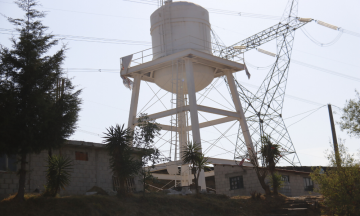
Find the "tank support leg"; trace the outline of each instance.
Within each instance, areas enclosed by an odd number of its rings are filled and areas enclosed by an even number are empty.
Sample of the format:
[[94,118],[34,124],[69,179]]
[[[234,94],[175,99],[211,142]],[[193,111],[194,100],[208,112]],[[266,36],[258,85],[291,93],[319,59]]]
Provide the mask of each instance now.
[[132,92],[131,103],[129,112],[128,127],[132,129],[132,131],[135,127],[135,122],[137,111],[139,94],[140,88],[141,76],[140,74],[136,74],[134,78],[134,80]]
[[[201,147],[201,141],[199,124],[196,97],[195,85],[194,81],[193,68],[193,63],[191,58],[187,57],[186,59],[185,57],[185,67],[186,73],[187,85],[189,100],[190,113],[191,121],[191,127],[193,139],[193,143],[199,143]],[[199,177],[199,186],[201,186],[201,189],[206,189],[206,184],[205,179],[204,170],[201,170]]]
[[239,115],[239,119],[241,128],[244,138],[246,145],[247,146],[250,158],[256,160],[255,157],[254,153],[255,153],[251,137],[247,123],[244,114],[239,95],[237,89],[235,85],[233,74],[229,71],[225,72],[230,89],[234,105],[235,105],[236,111]]

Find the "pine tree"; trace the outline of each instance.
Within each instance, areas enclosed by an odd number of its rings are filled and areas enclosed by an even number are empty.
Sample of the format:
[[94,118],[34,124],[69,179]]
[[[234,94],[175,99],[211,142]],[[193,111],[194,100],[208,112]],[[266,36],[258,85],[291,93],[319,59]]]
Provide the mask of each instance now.
[[62,71],[61,66],[65,58],[66,45],[64,45],[52,55],[47,55],[50,49],[58,44],[58,40],[54,39],[54,35],[45,33],[48,27],[44,26],[40,20],[46,15],[34,8],[39,4],[34,0],[19,0],[15,3],[25,12],[25,19],[19,19],[8,18],[8,21],[15,25],[16,29],[19,34],[18,38],[13,37],[11,40],[12,44],[12,50],[3,46],[0,47],[0,154],[14,154],[18,155],[20,160],[19,181],[19,187],[16,199],[20,201],[24,201],[27,155],[33,153],[39,153],[44,150],[49,150],[59,148],[64,142],[66,138],[73,134],[75,129],[81,102],[79,98],[80,90],[75,90],[70,79],[66,79]]

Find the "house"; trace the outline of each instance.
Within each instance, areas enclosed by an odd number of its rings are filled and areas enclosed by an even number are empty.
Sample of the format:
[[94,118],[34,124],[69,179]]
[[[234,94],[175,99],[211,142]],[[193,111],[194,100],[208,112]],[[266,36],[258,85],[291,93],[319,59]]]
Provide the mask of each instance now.
[[[214,164],[215,185],[215,189],[217,194],[224,194],[230,196],[249,196],[251,192],[255,192],[265,193],[261,186],[255,171],[253,167],[249,166],[228,165],[224,164]],[[284,186],[278,192],[290,197],[307,195],[311,194],[313,195],[317,195],[319,194],[313,191],[316,186],[309,176],[311,168],[308,172],[291,169],[289,167],[285,169],[277,168],[276,167],[276,171],[281,175],[284,182]]]
[[[71,175],[71,181],[69,186],[64,190],[59,191],[61,195],[71,195],[84,194],[94,186],[100,187],[107,191],[115,190],[118,185],[117,178],[113,177],[112,173],[109,167],[109,156],[104,144],[80,141],[68,140],[61,149],[53,150],[53,154],[59,154],[69,158],[72,160],[73,168]],[[28,154],[27,159],[28,163],[26,169],[27,169],[25,189],[26,194],[36,191],[43,192],[46,181],[45,174],[48,156],[48,151],[43,151],[39,154]],[[3,154],[0,158],[0,198],[5,197],[11,194],[17,193],[18,189],[19,176],[15,173],[20,166],[16,162],[16,157],[13,156],[9,157]],[[138,177],[136,177],[128,180],[127,187],[134,191],[142,191],[143,187]],[[137,157],[142,157],[139,155],[134,155],[135,159]]]

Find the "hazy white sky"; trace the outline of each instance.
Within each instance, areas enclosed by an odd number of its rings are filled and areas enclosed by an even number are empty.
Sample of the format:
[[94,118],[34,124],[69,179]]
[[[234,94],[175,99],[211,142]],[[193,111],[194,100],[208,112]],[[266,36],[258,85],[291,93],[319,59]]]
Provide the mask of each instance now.
[[[150,14],[158,8],[150,3],[157,1],[147,0],[149,4],[120,0],[87,1],[83,0],[71,1],[67,0],[59,1],[42,0],[39,9],[49,12],[43,23],[49,27],[52,33],[68,39],[63,41],[68,44],[67,58],[63,66],[69,77],[73,77],[74,84],[83,89],[83,103],[77,131],[70,139],[94,142],[102,142],[102,132],[111,125],[127,123],[131,92],[123,86],[119,74],[119,58],[151,47],[150,26]],[[330,148],[331,132],[327,108],[323,107],[308,117],[304,114],[291,118],[296,115],[317,108],[328,103],[343,107],[347,99],[355,98],[355,89],[360,90],[359,59],[360,38],[345,33],[333,46],[320,47],[308,39],[301,30],[297,30],[292,58],[298,61],[356,78],[348,78],[301,65],[292,63],[289,74],[286,93],[283,115],[289,131],[302,165],[327,165],[323,150]],[[313,18],[356,32],[360,32],[359,0],[346,0],[342,1],[330,0],[300,0],[298,16]],[[231,45],[277,23],[277,20],[210,13],[210,21],[213,29],[226,45]],[[207,8],[276,16],[281,16],[288,0],[194,0],[193,2]],[[310,35],[322,43],[332,42],[340,33],[312,22],[304,27]],[[208,156],[232,159],[236,137],[234,135],[222,140],[208,152]],[[252,76],[249,81],[243,72],[236,73],[239,82],[259,86],[269,70],[259,70],[249,67]],[[259,67],[267,66],[273,63],[273,58],[252,50],[245,55],[248,62]],[[0,0],[0,13],[13,18],[18,18],[24,16],[18,7],[9,0]],[[159,88],[153,84],[143,82],[141,87],[139,109],[143,108],[153,95],[149,85],[156,92]],[[0,44],[10,47],[8,29],[14,29],[4,17],[0,17]],[[346,140],[345,144],[354,154],[360,147],[359,139],[351,138],[336,125],[338,137]],[[201,139],[208,140],[217,139],[220,134],[205,128]],[[229,99],[228,91],[223,81],[219,80],[216,85],[218,90]],[[165,109],[161,103],[157,103],[145,112],[152,113]],[[274,41],[260,47],[265,50],[277,52]],[[214,90],[211,97],[225,105],[228,103]],[[163,145],[164,154],[169,155],[169,145],[160,141],[157,146]],[[339,120],[341,111],[333,106],[335,121]],[[166,95],[163,100],[165,107],[170,108],[170,96]],[[231,135],[237,133],[237,124],[226,134]],[[233,124],[219,125],[219,130],[224,131]],[[204,141],[203,146],[206,148],[210,145]],[[159,96],[165,95],[165,91],[160,91]],[[248,85],[251,91],[257,90]],[[91,39],[85,37],[98,38]]]

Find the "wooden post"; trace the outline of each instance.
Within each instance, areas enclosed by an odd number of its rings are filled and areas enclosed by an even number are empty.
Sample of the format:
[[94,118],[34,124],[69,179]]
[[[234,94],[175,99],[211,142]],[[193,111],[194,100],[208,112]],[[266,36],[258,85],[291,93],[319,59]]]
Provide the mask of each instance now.
[[328,108],[330,121],[332,134],[334,149],[336,161],[336,163],[338,167],[341,166],[339,154],[338,147],[336,132],[334,123],[332,109],[331,104],[328,104]]

